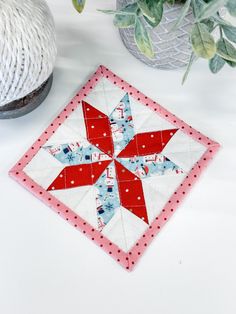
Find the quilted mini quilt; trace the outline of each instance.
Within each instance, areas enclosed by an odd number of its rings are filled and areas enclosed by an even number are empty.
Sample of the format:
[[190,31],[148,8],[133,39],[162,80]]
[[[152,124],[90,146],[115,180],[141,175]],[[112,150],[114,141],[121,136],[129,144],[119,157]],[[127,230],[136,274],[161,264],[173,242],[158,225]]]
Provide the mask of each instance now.
[[101,65],[91,78],[15,166],[9,174],[27,188],[36,196],[44,201],[65,219],[99,245],[118,262],[128,270],[132,269],[148,245],[170,217],[204,168],[219,148],[219,144],[201,134]]

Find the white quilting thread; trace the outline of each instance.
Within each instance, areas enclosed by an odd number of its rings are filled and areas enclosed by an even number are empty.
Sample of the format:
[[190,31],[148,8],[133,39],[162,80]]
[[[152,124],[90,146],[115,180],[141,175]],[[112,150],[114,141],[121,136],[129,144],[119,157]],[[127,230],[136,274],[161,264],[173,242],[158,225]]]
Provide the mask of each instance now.
[[56,48],[55,29],[54,22],[48,6],[44,0],[0,0],[0,107],[8,103],[23,97],[35,90],[47,80],[52,72],[55,62],[57,50]]

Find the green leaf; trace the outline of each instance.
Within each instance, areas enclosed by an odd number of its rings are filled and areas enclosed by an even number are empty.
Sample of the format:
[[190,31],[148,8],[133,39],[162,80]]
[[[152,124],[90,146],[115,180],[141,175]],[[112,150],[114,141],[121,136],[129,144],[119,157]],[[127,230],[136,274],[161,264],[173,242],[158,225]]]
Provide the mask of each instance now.
[[190,57],[190,59],[186,70],[182,80],[182,86],[186,81],[188,76],[191,68],[195,59],[195,56],[193,52]]
[[155,27],[159,25],[162,19],[163,15],[164,8],[163,7],[164,0],[160,0],[158,1],[152,0],[154,1],[150,1],[150,9],[153,13],[155,21],[152,25],[152,27]]
[[231,26],[231,24],[220,17],[216,15],[213,17],[213,20],[218,24],[222,25],[223,27],[223,25],[230,26]]
[[226,6],[229,12],[232,16],[236,16],[236,1],[234,0],[229,0]]
[[82,13],[83,10],[86,2],[86,0],[72,0],[74,6],[76,10],[80,13]]
[[184,5],[178,18],[176,23],[174,25],[172,29],[170,30],[172,31],[176,30],[182,23],[190,8],[191,0],[187,0]]
[[137,3],[144,17],[146,17],[148,21],[152,21],[150,22],[155,23],[155,18],[153,13],[150,9],[148,5],[148,1],[146,0],[138,0]]
[[97,11],[103,12],[101,13],[112,14],[117,14],[121,13],[123,15],[136,15],[137,13],[138,7],[137,3],[133,3],[131,4],[130,4],[126,6],[119,10],[104,10],[100,9]]
[[227,38],[232,42],[236,43],[236,27],[232,26],[230,26],[222,25],[223,30]]
[[207,3],[202,0],[195,0],[197,1],[193,1],[192,4],[195,17],[198,16],[201,11],[202,11],[206,4]]
[[175,4],[175,0],[167,0],[166,2],[170,4],[170,5],[174,5]]
[[227,4],[228,0],[213,0],[206,4],[200,13],[198,14],[197,19],[199,21],[200,21],[207,18],[211,17],[216,14],[219,10],[221,8]]
[[97,11],[107,14],[116,14],[122,11],[119,10],[116,10],[102,9],[98,9]]
[[163,6],[164,0],[138,0],[137,3],[145,19],[152,28],[156,27],[161,22],[163,14]]
[[206,25],[202,23],[195,23],[193,27],[191,34],[191,41],[193,49],[193,50],[198,57],[201,57],[206,59],[210,59],[215,55],[216,51],[216,45],[213,36],[210,34]]
[[232,62],[232,61],[225,60],[225,61],[230,67],[235,68],[236,66],[236,62]]
[[138,9],[138,6],[136,2],[129,4],[122,8],[121,9],[120,11],[123,12],[127,13],[131,13],[136,14]]
[[213,31],[214,27],[215,24],[213,20],[209,19],[205,19],[207,20],[204,20],[200,23],[204,23],[207,27],[209,32],[211,33]]
[[154,57],[154,53],[152,43],[148,33],[143,24],[140,18],[136,18],[135,29],[135,41],[139,49],[146,57],[150,58],[150,59]]
[[236,49],[230,42],[223,38],[221,38],[217,43],[217,54],[224,59],[229,61],[236,62]]
[[114,25],[119,28],[127,28],[135,25],[135,21],[136,19],[135,15],[116,14],[114,18]]
[[210,60],[209,61],[209,67],[212,73],[216,74],[217,73],[222,69],[226,62],[225,61],[225,60],[220,57],[221,56],[216,55]]

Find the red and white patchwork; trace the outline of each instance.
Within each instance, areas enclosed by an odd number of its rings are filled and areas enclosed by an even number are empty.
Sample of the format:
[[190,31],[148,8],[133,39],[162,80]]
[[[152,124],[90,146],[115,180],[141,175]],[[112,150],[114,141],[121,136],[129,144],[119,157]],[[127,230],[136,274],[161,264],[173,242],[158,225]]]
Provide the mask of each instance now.
[[199,133],[135,89],[101,65],[94,75],[10,172],[11,175],[54,209],[64,218],[102,247],[122,265],[127,269],[131,270],[147,246],[169,218],[202,170],[219,148],[219,144]]

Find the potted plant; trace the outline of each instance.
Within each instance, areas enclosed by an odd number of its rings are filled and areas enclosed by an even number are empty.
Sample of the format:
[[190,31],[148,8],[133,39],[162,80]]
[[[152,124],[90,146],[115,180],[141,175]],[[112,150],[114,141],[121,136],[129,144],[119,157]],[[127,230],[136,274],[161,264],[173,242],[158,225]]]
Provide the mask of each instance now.
[[0,63],[0,119],[15,118],[23,115],[31,111],[41,104],[49,92],[52,84],[52,74],[56,56],[56,46],[54,22],[48,6],[44,0],[0,0]]
[[[147,64],[156,68],[166,69],[177,68],[183,66],[188,66],[183,79],[183,83],[186,79],[192,64],[197,58],[202,58],[208,60],[210,69],[214,73],[219,72],[226,63],[232,67],[236,67],[236,50],[233,43],[236,43],[236,27],[233,26],[222,17],[222,8],[228,11],[232,16],[236,16],[236,0],[117,0],[117,10],[100,10],[103,12],[114,15],[114,25],[118,27],[123,41],[128,50],[136,57]],[[74,4],[78,11],[82,12],[86,0],[73,0]]]

